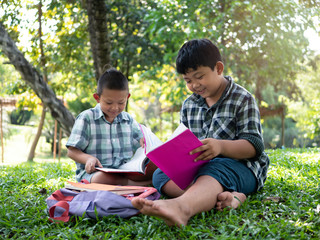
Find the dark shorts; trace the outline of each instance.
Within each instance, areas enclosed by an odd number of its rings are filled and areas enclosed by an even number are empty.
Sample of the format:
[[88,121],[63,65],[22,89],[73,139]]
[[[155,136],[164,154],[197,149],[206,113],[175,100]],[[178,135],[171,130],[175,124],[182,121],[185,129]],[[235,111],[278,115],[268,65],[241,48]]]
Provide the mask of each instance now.
[[[214,158],[208,163],[201,167],[198,173],[195,178],[195,182],[198,177],[205,175],[208,175],[216,179],[223,187],[225,191],[233,191],[240,192],[246,194],[254,193],[257,189],[257,182],[256,178],[251,170],[247,167],[245,162],[239,161],[233,159],[227,158]],[[153,175],[153,184],[156,189],[161,193],[161,188],[171,179],[166,175],[158,168]]]

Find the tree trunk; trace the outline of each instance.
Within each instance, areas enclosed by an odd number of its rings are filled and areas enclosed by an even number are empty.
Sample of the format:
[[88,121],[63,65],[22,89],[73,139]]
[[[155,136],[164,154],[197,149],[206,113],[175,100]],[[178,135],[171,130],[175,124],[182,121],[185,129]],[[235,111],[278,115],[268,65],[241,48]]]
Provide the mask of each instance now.
[[40,139],[43,127],[46,113],[46,111],[45,107],[43,107],[41,116],[37,131],[36,135],[35,136],[34,140],[30,149],[30,151],[27,160],[29,162],[33,162],[33,160],[35,156],[35,152],[39,139]]
[[86,5],[87,13],[89,21],[88,32],[89,30],[91,48],[93,56],[95,71],[96,81],[101,76],[104,70],[104,66],[110,63],[110,41],[108,33],[107,20],[107,7],[104,0],[87,0]]
[[[43,76],[44,80],[46,83],[48,82],[47,77],[46,60],[43,48],[42,33],[42,1],[40,0],[38,7],[38,16],[39,28],[38,32],[39,36],[39,40],[41,61],[41,65],[43,69]],[[36,134],[31,147],[30,150],[27,160],[29,162],[33,162],[33,160],[38,142],[41,136],[42,130],[44,124],[46,112],[46,109],[43,105],[42,110],[42,112],[40,120],[37,131],[37,134]]]
[[65,132],[68,136],[70,134],[74,121],[74,117],[70,112],[56,96],[52,89],[48,85],[43,79],[37,70],[27,61],[23,55],[18,49],[15,43],[11,38],[0,21],[0,45],[2,52],[6,55],[17,71],[21,74],[22,78],[34,91],[41,100],[44,105],[49,109],[53,117],[58,121]]

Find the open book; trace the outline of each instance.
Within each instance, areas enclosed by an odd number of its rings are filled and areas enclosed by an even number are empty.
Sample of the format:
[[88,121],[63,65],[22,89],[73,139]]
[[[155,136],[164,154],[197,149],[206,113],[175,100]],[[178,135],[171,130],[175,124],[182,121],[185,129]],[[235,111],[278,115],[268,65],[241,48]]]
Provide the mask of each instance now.
[[146,162],[148,159],[146,156],[144,149],[141,147],[139,148],[138,148],[132,158],[126,163],[122,165],[118,168],[102,168],[98,167],[95,169],[102,171],[110,173],[134,173],[134,172],[138,173],[145,174],[146,166]]
[[[148,157],[146,156],[145,149],[141,147],[136,150],[136,151],[131,159],[126,163],[122,165],[118,168],[101,168],[97,167],[96,169],[102,171],[110,173],[136,173],[145,174],[147,165],[146,162],[148,161]],[[153,133],[152,133],[150,129],[149,139],[150,145],[157,146],[163,144],[161,140]]]
[[144,135],[145,143],[145,148],[146,156],[156,165],[172,180],[182,189],[184,189],[190,185],[197,173],[200,167],[209,161],[200,161],[194,162],[194,159],[200,155],[200,152],[192,155],[189,154],[189,152],[202,145],[201,141],[185,126],[181,123],[168,140],[164,143],[160,143],[153,138],[157,137],[151,132],[151,130],[142,125],[141,126]]
[[202,145],[199,139],[186,127],[181,123],[168,140],[164,143],[148,128],[140,124],[140,126],[144,136],[145,148],[139,148],[135,153],[131,160],[125,164],[121,165],[118,169],[110,168],[95,168],[98,170],[113,173],[131,173],[135,172],[144,174],[146,169],[146,162],[148,158],[182,189],[184,189],[193,181],[196,174],[201,166],[209,161],[200,161],[194,162],[194,159],[202,153],[190,155],[189,152]]

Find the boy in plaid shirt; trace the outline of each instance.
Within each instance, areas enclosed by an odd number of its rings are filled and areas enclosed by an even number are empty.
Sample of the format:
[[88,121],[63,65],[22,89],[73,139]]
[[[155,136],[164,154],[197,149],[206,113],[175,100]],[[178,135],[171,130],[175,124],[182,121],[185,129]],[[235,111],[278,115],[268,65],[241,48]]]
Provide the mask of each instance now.
[[84,111],[77,117],[70,136],[66,145],[68,149],[68,156],[75,161],[77,166],[76,175],[77,182],[85,179],[93,183],[98,183],[120,185],[146,185],[152,183],[152,174],[156,167],[152,162],[149,163],[145,175],[132,174],[126,173],[108,173],[100,171],[96,171],[96,166],[101,167],[106,167],[117,168],[131,159],[134,153],[139,147],[144,145],[143,140],[143,135],[137,122],[128,113],[124,111],[127,103],[127,99],[130,97],[127,78],[121,72],[111,68],[103,73],[103,75],[98,79],[97,92],[93,95],[98,104],[93,108]]
[[186,190],[182,190],[158,168],[153,175],[153,184],[160,192],[172,198],[167,200],[151,201],[143,199],[133,199],[132,204],[144,214],[160,217],[169,225],[187,225],[189,219],[196,214],[204,211],[208,211],[215,207],[220,210],[226,207],[238,208],[246,199],[246,194],[253,193],[262,188],[266,179],[269,159],[264,150],[264,146],[262,137],[259,110],[253,97],[247,90],[235,83],[231,77],[223,76],[224,67],[219,50],[212,42],[206,39],[188,41],[180,48],[176,61],[176,68],[178,73],[182,74],[187,86],[193,93],[183,104],[181,111],[181,120],[204,144],[189,153],[203,152],[195,161],[211,160],[199,170],[194,182]]

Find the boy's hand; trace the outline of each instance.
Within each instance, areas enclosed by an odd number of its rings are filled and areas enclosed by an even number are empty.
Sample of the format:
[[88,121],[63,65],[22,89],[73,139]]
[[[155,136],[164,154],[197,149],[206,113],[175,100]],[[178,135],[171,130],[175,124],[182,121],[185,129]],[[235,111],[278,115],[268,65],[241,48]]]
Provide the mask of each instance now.
[[140,145],[143,149],[145,146],[144,138],[141,138],[140,141]]
[[207,138],[200,141],[204,144],[203,145],[195,149],[190,152],[190,155],[200,152],[204,152],[202,154],[197,157],[194,161],[203,160],[203,161],[208,160],[210,160],[217,156],[221,153],[221,149],[222,147],[219,140],[211,138]]
[[103,168],[101,167],[103,167],[99,160],[96,158],[90,158],[88,159],[87,160],[85,165],[85,169],[88,174],[89,174],[95,171],[96,166]]

